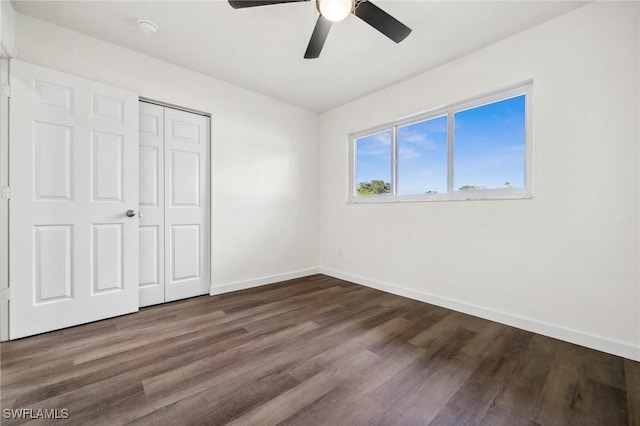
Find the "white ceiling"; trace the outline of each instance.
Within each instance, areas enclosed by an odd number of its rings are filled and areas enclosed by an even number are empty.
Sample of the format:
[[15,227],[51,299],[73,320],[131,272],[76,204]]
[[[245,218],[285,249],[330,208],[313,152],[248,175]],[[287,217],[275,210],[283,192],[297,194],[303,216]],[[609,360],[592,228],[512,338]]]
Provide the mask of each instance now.
[[[225,0],[195,1],[47,1],[13,0],[12,4],[17,11],[88,35],[264,94],[316,112],[322,112],[411,77],[584,5],[589,2],[539,1],[437,1],[373,0],[374,3],[413,29],[409,37],[397,45],[353,15],[333,26],[319,59],[305,60],[303,56],[317,17],[314,1],[234,10]],[[137,26],[137,18],[149,19],[159,25],[160,31],[155,37],[142,34]]]

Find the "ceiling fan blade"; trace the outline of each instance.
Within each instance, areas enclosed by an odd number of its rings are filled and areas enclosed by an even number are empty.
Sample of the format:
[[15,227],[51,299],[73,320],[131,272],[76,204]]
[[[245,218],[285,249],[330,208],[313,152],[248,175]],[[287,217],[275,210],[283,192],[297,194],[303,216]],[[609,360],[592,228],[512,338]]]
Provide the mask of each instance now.
[[242,8],[254,7],[259,6],[264,6],[276,4],[309,1],[311,0],[228,0],[230,5],[235,9]]
[[395,42],[398,43],[405,39],[412,30],[408,27],[378,7],[372,3],[366,0],[363,0],[356,4],[354,12],[355,15],[370,25]]
[[320,15],[318,18],[306,51],[304,57],[306,59],[311,59],[318,58],[325,42],[332,24],[332,22]]

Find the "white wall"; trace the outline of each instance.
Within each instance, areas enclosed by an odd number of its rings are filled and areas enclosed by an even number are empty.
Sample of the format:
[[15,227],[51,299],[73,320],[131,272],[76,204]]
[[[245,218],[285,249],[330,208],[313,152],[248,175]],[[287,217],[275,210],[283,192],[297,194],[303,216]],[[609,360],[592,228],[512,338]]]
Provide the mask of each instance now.
[[0,0],[0,57],[8,57],[15,56],[15,17],[16,15],[13,8],[9,0]]
[[[640,360],[639,227],[639,21],[638,2],[616,3],[594,3],[414,78],[321,115],[320,131],[321,269],[329,274],[522,327],[527,329]],[[435,107],[468,99],[533,78],[533,200],[444,202],[347,205],[347,134]]]
[[283,276],[305,274],[307,270],[317,268],[318,251],[317,232],[318,225],[317,166],[317,115],[270,98],[104,42],[17,13],[16,38],[19,59],[129,89],[144,97],[212,113],[212,278],[214,291],[222,291],[226,286],[256,280],[276,280]]

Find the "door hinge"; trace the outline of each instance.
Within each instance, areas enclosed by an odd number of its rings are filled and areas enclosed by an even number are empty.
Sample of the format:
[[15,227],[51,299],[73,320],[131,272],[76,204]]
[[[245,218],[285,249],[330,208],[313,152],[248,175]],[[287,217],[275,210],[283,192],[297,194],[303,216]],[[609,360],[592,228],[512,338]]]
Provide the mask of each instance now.
[[6,287],[8,288],[4,288],[0,289],[0,300],[5,301],[9,301],[10,299],[10,288]]
[[11,86],[8,84],[2,84],[1,87],[1,94],[3,97],[7,97],[10,98],[11,96]]
[[11,199],[11,188],[6,186],[2,186],[0,190],[0,199],[7,199],[7,200]]

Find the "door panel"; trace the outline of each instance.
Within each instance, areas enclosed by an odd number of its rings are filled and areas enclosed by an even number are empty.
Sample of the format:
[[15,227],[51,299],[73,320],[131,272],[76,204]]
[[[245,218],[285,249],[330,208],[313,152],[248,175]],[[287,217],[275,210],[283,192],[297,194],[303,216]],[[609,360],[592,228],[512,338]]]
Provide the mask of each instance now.
[[138,219],[126,217],[125,211],[138,205],[138,155],[137,132],[138,99],[134,93],[59,72],[17,61],[12,61],[12,96],[10,102],[10,181],[12,196],[9,205],[10,229],[10,338],[17,338],[136,311],[138,307],[137,277],[138,273]]
[[208,294],[210,284],[209,213],[209,166],[208,162],[209,150],[209,117],[169,108],[165,108],[165,197],[169,201],[166,205],[165,226],[167,260],[165,267],[165,276],[169,278],[166,283],[165,300],[170,301],[204,294]]
[[165,302],[164,273],[164,142],[164,107],[147,103],[139,102],[139,173],[140,211],[141,215],[139,232],[140,244],[140,258],[139,281],[140,306],[147,306]]
[[161,151],[159,147],[151,146],[141,146],[139,150],[139,158],[140,166],[139,170],[140,188],[140,206],[146,206],[159,207],[159,187],[162,183],[158,181],[161,174],[159,166],[160,162]]
[[171,183],[171,202],[170,207],[200,207],[199,197],[200,193],[199,189],[200,185],[200,165],[201,161],[199,153],[171,150],[171,165],[169,169],[171,174],[169,180]]
[[122,256],[124,252],[122,233],[122,224],[100,224],[96,225],[92,225],[92,238],[93,242],[92,247],[92,265],[91,263],[93,285],[92,286],[93,294],[109,291],[121,290],[123,286],[123,260]]
[[35,176],[34,199],[39,200],[71,200],[71,184],[72,174],[71,165],[72,139],[73,127],[34,122],[34,139],[35,160],[34,168]]
[[92,117],[104,119],[121,123],[123,119],[124,104],[122,100],[120,99],[94,94],[91,95],[92,105]]
[[139,279],[141,287],[150,286],[155,286],[160,285],[159,276],[162,269],[160,266],[159,245],[159,226],[141,226],[139,229],[140,260]]
[[91,174],[92,188],[92,201],[122,201],[123,185],[123,144],[123,137],[120,135],[116,135],[93,131],[92,134],[92,170]]
[[197,225],[177,225],[171,226],[171,234],[170,249],[172,264],[171,268],[172,270],[171,283],[176,283],[180,281],[200,278],[199,260],[201,255],[200,250],[200,227]]
[[61,226],[34,226],[34,235],[35,257],[34,261],[35,281],[35,303],[40,304],[57,300],[72,299],[72,274],[73,262],[72,255],[73,251],[72,225]]

